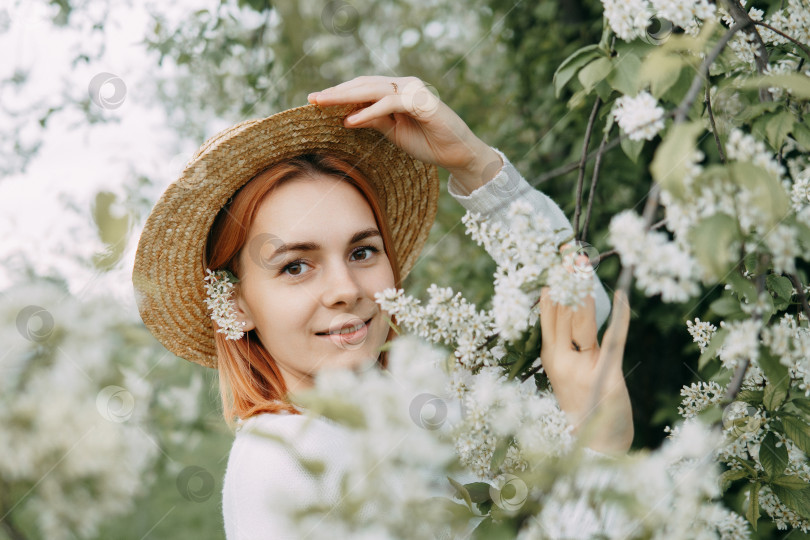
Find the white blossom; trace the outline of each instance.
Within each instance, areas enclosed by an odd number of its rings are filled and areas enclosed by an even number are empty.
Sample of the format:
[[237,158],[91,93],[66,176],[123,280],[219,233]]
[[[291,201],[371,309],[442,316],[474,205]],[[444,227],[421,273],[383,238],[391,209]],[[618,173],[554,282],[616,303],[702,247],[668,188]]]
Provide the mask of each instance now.
[[682,302],[698,293],[698,269],[695,261],[690,254],[673,242],[669,241],[664,233],[659,231],[645,231],[643,218],[629,209],[616,215],[612,218],[609,228],[609,241],[616,249],[624,265],[632,265],[637,284],[649,296],[660,294],[664,302]]
[[694,342],[698,344],[701,354],[705,351],[709,344],[714,333],[717,329],[715,325],[707,321],[702,321],[698,318],[695,318],[694,322],[690,321],[687,321],[687,327],[689,332],[692,337]]
[[622,130],[629,135],[630,140],[652,140],[664,127],[664,110],[652,95],[644,90],[634,97],[624,95],[616,100],[612,113]]

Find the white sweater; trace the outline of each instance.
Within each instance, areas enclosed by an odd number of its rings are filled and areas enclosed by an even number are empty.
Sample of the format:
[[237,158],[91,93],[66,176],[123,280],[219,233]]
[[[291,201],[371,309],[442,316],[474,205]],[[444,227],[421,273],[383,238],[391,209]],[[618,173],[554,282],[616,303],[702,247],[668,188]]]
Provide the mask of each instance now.
[[[339,480],[347,458],[344,428],[328,420],[288,414],[260,414],[240,423],[229,457],[223,487],[223,517],[227,540],[273,540],[300,539],[292,534],[288,516],[273,510],[280,500],[298,507],[305,507],[317,501],[333,506],[338,502]],[[530,203],[536,212],[546,216],[554,229],[563,229],[562,237],[571,234],[572,228],[563,212],[552,200],[529,185],[501,152],[496,149],[505,165],[493,179],[470,194],[466,193],[455,178],[451,176],[448,187],[450,194],[468,210],[478,212],[489,219],[505,222],[509,203],[520,198]],[[597,278],[595,303],[598,327],[604,323],[610,311],[610,303],[602,285]],[[326,463],[323,475],[313,475],[299,464],[299,457]],[[447,497],[453,495],[448,485]]]

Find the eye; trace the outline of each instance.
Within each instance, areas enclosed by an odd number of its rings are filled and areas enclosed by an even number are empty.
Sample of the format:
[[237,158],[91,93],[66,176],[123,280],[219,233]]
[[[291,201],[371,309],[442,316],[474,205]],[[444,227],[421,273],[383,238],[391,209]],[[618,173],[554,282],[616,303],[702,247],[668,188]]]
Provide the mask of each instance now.
[[307,263],[302,260],[296,260],[290,263],[289,263],[282,268],[279,273],[282,274],[286,274],[294,277],[302,275],[305,272],[304,267],[309,266]]
[[366,260],[372,257],[372,255],[379,252],[377,248],[373,246],[363,246],[353,251],[351,256],[353,260]]

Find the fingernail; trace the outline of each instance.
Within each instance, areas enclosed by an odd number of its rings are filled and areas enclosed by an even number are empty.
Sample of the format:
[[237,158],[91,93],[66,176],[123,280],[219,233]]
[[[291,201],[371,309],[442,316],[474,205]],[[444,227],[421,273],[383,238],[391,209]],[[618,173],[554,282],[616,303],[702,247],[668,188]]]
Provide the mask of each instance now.
[[320,94],[317,92],[313,92],[308,95],[307,98],[308,101],[313,103],[316,101],[317,97]]
[[350,123],[356,123],[359,116],[359,113],[353,113],[346,117],[346,121]]

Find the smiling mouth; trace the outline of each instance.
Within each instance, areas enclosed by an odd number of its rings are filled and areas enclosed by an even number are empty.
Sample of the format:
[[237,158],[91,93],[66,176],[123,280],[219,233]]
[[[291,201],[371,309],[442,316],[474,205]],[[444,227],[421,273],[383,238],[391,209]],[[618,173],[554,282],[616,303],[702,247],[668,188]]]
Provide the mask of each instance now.
[[360,330],[364,327],[368,326],[373,317],[365,321],[350,327],[345,327],[335,331],[331,332],[316,332],[317,335],[327,336],[332,335],[337,335],[352,334]]

